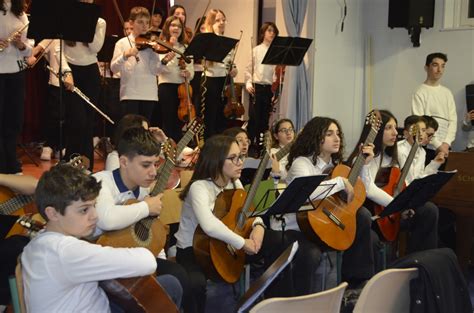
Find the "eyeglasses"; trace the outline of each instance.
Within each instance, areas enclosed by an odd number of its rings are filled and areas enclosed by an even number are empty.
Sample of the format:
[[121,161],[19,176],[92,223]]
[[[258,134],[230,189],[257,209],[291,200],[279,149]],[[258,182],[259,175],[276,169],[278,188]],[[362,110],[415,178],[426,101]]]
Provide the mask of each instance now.
[[171,23],[170,26],[180,28],[182,28],[181,24],[177,24]]
[[240,144],[245,144],[250,145],[250,140],[248,139],[243,139],[239,138],[235,140]]
[[428,138],[432,138],[434,135],[434,133],[426,133]]
[[239,155],[228,157],[227,156],[226,160],[230,160],[234,165],[239,165],[239,161],[243,163],[245,158],[245,156],[241,154]]
[[287,134],[294,133],[294,129],[292,128],[281,128],[283,129],[279,129],[278,132],[279,133],[283,133]]

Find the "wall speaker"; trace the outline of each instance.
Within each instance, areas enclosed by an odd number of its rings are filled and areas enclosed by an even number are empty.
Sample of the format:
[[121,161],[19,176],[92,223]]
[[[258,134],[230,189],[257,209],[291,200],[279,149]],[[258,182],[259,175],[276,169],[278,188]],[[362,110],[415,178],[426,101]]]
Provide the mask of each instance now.
[[413,27],[420,28],[424,27],[427,28],[433,27],[434,16],[435,0],[389,0],[389,16],[388,27],[393,28],[400,27],[409,29]]

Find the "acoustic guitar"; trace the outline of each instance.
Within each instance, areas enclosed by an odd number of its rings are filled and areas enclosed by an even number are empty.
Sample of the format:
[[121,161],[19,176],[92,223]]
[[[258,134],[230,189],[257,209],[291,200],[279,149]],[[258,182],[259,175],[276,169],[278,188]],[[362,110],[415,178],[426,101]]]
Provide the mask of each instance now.
[[[194,234],[193,241],[193,249],[197,262],[209,278],[215,281],[224,281],[228,283],[234,283],[239,279],[244,267],[245,259],[245,253],[243,249],[237,250],[223,241],[210,237],[198,226]],[[260,162],[250,187],[248,193],[241,189],[233,190],[226,190],[219,195],[216,201],[213,213],[218,218],[231,230],[244,238],[248,238],[252,230],[252,225],[254,218],[249,217],[255,209],[253,205],[253,200],[257,192],[258,186],[263,176],[265,169],[270,157],[268,152],[270,148],[271,138],[268,132],[265,136],[266,148]]]
[[[397,195],[406,187],[405,180],[420,144],[419,127],[415,124],[410,128],[409,132],[412,137],[414,137],[414,142],[410,150],[409,154],[402,170],[396,167],[391,167],[389,174],[384,176],[384,182],[379,182],[376,177],[376,184],[381,185],[383,190],[393,197]],[[382,234],[386,241],[393,241],[397,239],[400,227],[400,212],[389,215],[389,216],[377,219],[377,225],[380,232]],[[380,215],[384,208],[383,206],[378,205],[371,201],[367,206],[371,208],[375,215]],[[380,177],[383,177],[383,173]],[[388,175],[388,181],[386,180]]]
[[[297,221],[300,228],[306,235],[309,239],[318,243],[322,243],[336,250],[342,251],[348,249],[352,244],[355,238],[356,226],[356,215],[358,210],[363,204],[366,197],[366,189],[359,176],[365,161],[361,151],[355,161],[352,168],[341,164],[337,165],[332,172],[331,178],[335,178],[339,176],[346,177],[354,188],[354,198],[351,202],[347,202],[345,192],[342,191],[336,194],[329,196],[322,200],[316,200],[312,201],[316,210],[301,212],[297,213]],[[364,143],[364,146],[374,142],[381,124],[380,115],[378,111],[373,111],[366,117],[366,124],[370,124],[370,131]]]

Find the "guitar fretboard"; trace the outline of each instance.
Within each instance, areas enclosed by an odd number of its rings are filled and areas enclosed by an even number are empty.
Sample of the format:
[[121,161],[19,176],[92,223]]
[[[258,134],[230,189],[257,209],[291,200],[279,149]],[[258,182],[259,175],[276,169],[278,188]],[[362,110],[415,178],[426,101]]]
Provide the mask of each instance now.
[[12,213],[28,204],[34,200],[34,196],[18,195],[0,204],[0,214],[9,215]]

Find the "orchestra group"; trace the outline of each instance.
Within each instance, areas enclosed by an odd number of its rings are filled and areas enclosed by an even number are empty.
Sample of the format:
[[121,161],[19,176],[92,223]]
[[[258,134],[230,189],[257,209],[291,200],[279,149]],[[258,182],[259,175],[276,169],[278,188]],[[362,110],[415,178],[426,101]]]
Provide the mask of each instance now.
[[[183,54],[193,38],[202,32],[225,36],[227,21],[225,11],[210,8],[196,23],[196,29],[191,29],[184,6],[174,4],[166,15],[158,8],[133,7],[123,24],[125,37],[117,40],[110,65],[99,64],[97,56],[103,45],[107,27],[104,19],[98,18],[93,39],[90,43],[45,39],[36,43],[26,37],[28,21],[24,0],[0,0],[0,185],[18,194],[32,195],[44,227],[31,240],[19,234],[3,237],[1,244],[5,257],[1,271],[1,306],[9,303],[8,277],[20,261],[27,312],[127,312],[127,305],[106,282],[121,282],[122,278],[152,277],[153,293],[147,294],[156,309],[168,305],[182,312],[205,312],[208,279],[236,283],[246,264],[257,264],[256,269],[265,270],[296,240],[299,247],[292,262],[265,291],[265,298],[307,295],[318,291],[316,276],[324,251],[343,250],[341,272],[350,289],[360,289],[379,269],[378,252],[384,244],[397,242],[399,231],[407,234],[407,253],[438,248],[438,207],[429,201],[417,207],[406,207],[386,218],[376,218],[392,201],[398,192],[415,180],[436,173],[445,163],[456,135],[457,119],[453,94],[439,83],[447,63],[447,55],[437,52],[426,56],[426,81],[413,93],[412,115],[400,120],[388,110],[371,110],[367,116],[361,135],[354,147],[346,147],[343,125],[334,117],[313,117],[298,133],[291,118],[282,118],[268,125],[275,101],[274,86],[278,73],[275,66],[261,63],[272,41],[280,32],[273,22],[264,22],[258,32],[258,41],[248,58],[248,67],[240,69],[233,63],[236,47],[220,62],[194,59]],[[243,184],[240,179],[245,160],[256,150],[267,156],[271,165],[270,178],[287,185],[301,176],[329,175],[309,196],[318,209],[254,218],[233,209],[249,211]],[[27,175],[14,175],[23,172],[16,153],[18,135],[22,132],[26,88],[25,69],[34,66],[44,54],[51,70],[46,108],[42,159],[49,160],[58,152],[61,162],[44,173],[39,180]],[[77,88],[95,104],[99,101],[101,75],[119,80],[116,122],[104,171],[94,172],[94,121],[98,115],[84,100]],[[162,198],[171,170],[189,155],[193,157],[191,178],[178,195],[182,203],[180,222],[172,227],[161,224]],[[232,105],[233,89],[225,96],[239,70],[244,71],[245,87],[250,97],[248,127],[235,123],[241,115]],[[150,241],[146,245],[120,244],[122,235]],[[472,111],[463,116],[463,130],[471,131]],[[58,121],[63,118],[64,149],[58,138]],[[76,166],[77,155],[86,157],[90,162],[84,166]],[[63,95],[64,118],[59,116],[60,88]],[[388,179],[389,173],[398,172],[403,181]],[[251,180],[251,187],[258,187],[262,175]],[[260,133],[266,135],[263,147],[258,146]],[[328,193],[323,185],[334,186]],[[90,4],[94,0],[77,0]]]

